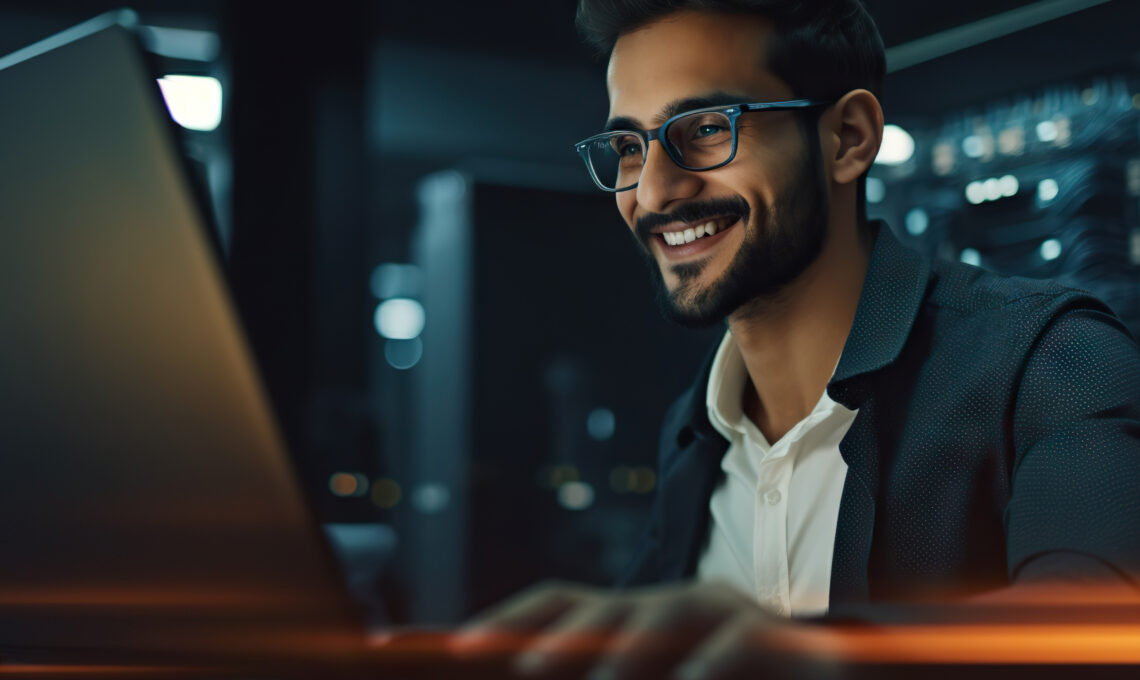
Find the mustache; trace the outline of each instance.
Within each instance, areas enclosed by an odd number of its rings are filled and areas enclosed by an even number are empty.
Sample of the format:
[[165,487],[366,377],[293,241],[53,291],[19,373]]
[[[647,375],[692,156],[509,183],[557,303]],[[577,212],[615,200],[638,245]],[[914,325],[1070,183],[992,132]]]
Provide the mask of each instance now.
[[741,198],[735,197],[688,203],[680,207],[671,213],[649,213],[640,217],[635,224],[635,230],[639,238],[644,242],[648,241],[653,236],[651,229],[677,222],[698,223],[710,219],[727,215],[734,215],[741,218],[747,224],[750,214],[749,204]]

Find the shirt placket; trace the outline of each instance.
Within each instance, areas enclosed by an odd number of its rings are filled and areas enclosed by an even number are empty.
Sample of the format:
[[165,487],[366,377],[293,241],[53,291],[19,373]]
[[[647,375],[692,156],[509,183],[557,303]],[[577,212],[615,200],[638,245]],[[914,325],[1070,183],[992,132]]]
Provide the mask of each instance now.
[[778,615],[788,615],[790,611],[790,584],[788,566],[787,513],[789,489],[793,462],[792,449],[796,444],[785,447],[774,448],[769,458],[760,465],[755,492],[755,508],[753,542],[753,562],[755,569],[756,594],[760,603]]

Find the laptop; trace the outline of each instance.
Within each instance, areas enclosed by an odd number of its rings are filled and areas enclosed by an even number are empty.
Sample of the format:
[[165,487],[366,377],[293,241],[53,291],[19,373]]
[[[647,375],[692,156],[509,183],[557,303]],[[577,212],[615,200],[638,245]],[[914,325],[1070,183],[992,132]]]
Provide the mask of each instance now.
[[[130,11],[108,13],[0,60],[0,431],[0,666],[26,662],[90,664],[100,668],[236,667],[329,677],[359,669],[368,642],[361,614],[348,598],[337,564],[302,494],[226,287],[204,203],[192,180]],[[377,669],[378,655],[369,653],[368,669]]]

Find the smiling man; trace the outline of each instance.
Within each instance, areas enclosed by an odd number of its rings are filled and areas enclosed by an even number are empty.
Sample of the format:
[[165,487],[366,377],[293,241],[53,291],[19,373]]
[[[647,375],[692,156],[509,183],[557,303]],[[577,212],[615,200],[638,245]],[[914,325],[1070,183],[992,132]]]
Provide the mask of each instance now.
[[[885,69],[882,48],[869,17],[855,3],[831,3],[830,16],[815,16],[858,56],[845,78],[816,82],[799,66],[782,79],[769,65],[785,43],[769,15],[680,10],[620,35],[613,48],[608,71],[612,131],[577,145],[601,188],[615,191],[619,211],[645,249],[665,315],[683,324],[706,325],[727,320],[729,328],[698,401],[708,409],[697,422],[710,424],[729,446],[723,460],[724,481],[712,494],[709,538],[698,565],[698,576],[723,579],[751,592],[778,613],[819,613],[827,610],[831,550],[846,467],[837,445],[855,415],[831,399],[824,389],[837,364],[854,319],[868,263],[871,230],[857,210],[862,179],[876,157],[884,122],[875,95]],[[647,146],[645,130],[656,129],[659,143]],[[615,182],[603,181],[616,162]],[[804,80],[799,91],[787,83]],[[661,580],[638,574],[638,581]]]
[[659,448],[659,489],[640,553],[621,584],[652,587],[612,594],[564,584],[538,588],[477,620],[458,647],[471,652],[503,632],[533,632],[514,663],[522,673],[594,669],[602,677],[642,672],[655,678],[672,669],[699,678],[721,670],[754,672],[756,632],[795,629],[789,618],[858,612],[888,601],[977,598],[1015,603],[1043,585],[1096,583],[1135,589],[1140,568],[1140,359],[1129,333],[1103,304],[1084,293],[1047,282],[1005,278],[959,263],[927,262],[899,244],[885,224],[866,221],[862,187],[882,141],[883,117],[877,96],[885,68],[883,44],[859,0],[581,0],[578,25],[608,56],[610,119],[604,131],[575,145],[598,188],[614,193],[618,211],[646,256],[664,315],[686,325],[728,324],[722,342],[666,417]]

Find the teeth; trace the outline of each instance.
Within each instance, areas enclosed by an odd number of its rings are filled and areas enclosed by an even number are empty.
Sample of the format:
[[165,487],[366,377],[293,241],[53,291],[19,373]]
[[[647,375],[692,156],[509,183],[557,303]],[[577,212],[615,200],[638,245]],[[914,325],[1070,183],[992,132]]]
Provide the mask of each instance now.
[[715,235],[719,230],[716,222],[710,221],[693,228],[688,228],[682,231],[670,232],[664,232],[662,235],[667,244],[671,246],[678,246],[690,243],[701,237]]

